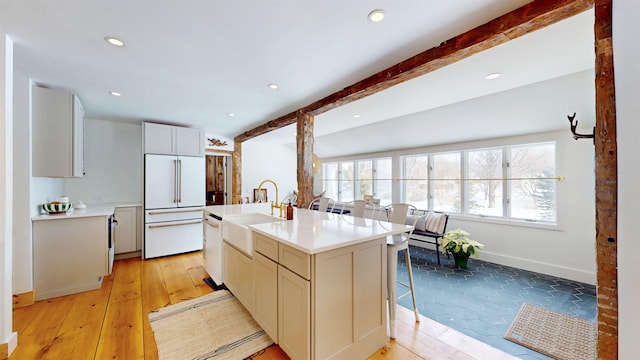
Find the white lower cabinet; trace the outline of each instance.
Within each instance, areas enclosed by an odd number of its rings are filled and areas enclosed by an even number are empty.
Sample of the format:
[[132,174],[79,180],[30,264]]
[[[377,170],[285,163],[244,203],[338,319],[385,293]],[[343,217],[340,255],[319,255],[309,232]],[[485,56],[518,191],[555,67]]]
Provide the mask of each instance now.
[[52,220],[41,220],[33,221],[33,255],[35,300],[38,301],[51,298],[100,288],[104,276],[109,273],[108,234],[108,216],[89,216],[85,217],[67,218],[63,217]]
[[[384,238],[314,254],[308,254],[263,235],[254,233],[254,270],[255,304],[254,318],[291,359],[353,359],[366,358],[387,344],[386,275],[386,242]],[[272,314],[277,308],[277,322]],[[273,276],[277,266],[277,277]]]
[[309,359],[311,354],[311,305],[310,282],[287,269],[281,265],[278,265],[278,345],[293,359]]
[[274,261],[257,252],[254,252],[254,281],[255,299],[254,318],[270,337],[274,342],[278,343],[278,264]]
[[223,273],[224,283],[227,287],[249,312],[253,314],[254,310],[254,282],[253,259],[246,255],[227,243],[223,241],[223,264],[224,269]]
[[141,207],[119,207],[115,209],[115,218],[118,222],[115,228],[115,249],[115,253],[119,254],[138,251],[141,250],[141,229],[140,227],[141,221],[137,220],[141,217]]

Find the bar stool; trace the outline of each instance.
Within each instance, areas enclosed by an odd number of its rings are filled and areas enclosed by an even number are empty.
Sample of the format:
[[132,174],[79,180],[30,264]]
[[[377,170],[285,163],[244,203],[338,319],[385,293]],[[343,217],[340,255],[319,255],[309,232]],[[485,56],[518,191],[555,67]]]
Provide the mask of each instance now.
[[[396,339],[396,318],[395,309],[397,300],[411,293],[416,322],[420,321],[416,303],[413,278],[408,243],[410,237],[413,230],[409,231],[411,232],[387,237],[387,288],[389,312],[389,320],[390,338]],[[387,206],[388,221],[394,223],[405,224],[407,217],[411,210],[416,212],[415,206],[409,204],[399,203]],[[405,258],[409,281],[409,285],[397,280],[397,274],[398,252],[404,250],[405,254]],[[398,296],[396,294],[396,284],[400,284],[408,289],[408,291]],[[413,224],[414,228],[418,217],[413,217]]]

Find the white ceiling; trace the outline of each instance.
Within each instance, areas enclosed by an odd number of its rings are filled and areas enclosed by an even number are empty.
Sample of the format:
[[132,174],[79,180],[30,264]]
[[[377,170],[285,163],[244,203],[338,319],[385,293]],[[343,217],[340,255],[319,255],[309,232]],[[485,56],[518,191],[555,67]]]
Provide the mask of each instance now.
[[[0,29],[15,40],[15,66],[40,84],[76,92],[84,104],[87,117],[125,121],[148,120],[206,128],[208,133],[232,139],[238,134],[309,104],[401,61],[529,2],[525,0],[319,1],[197,0],[64,0],[0,0]],[[586,13],[480,54],[443,69],[316,117],[316,134],[318,141],[339,131],[396,118],[593,68],[593,12]],[[262,136],[261,141],[291,142],[294,130],[286,129]],[[387,15],[383,22],[374,24],[367,20],[367,13],[376,8],[384,9]],[[118,49],[106,43],[104,36],[121,38],[127,45]],[[483,77],[494,70],[503,73],[501,78],[489,82]],[[278,91],[267,88],[269,83],[278,83]],[[109,91],[122,92],[122,97],[110,96]]]

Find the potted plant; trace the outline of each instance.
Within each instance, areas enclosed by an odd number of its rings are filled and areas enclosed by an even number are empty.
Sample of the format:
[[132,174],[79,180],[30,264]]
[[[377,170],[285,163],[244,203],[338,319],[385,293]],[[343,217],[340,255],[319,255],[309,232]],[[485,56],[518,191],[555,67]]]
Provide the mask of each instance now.
[[476,241],[469,238],[469,233],[461,229],[457,229],[446,232],[440,245],[444,254],[448,252],[452,254],[455,260],[456,265],[461,268],[466,268],[468,258],[473,255],[477,257],[479,250],[483,248],[484,245]]

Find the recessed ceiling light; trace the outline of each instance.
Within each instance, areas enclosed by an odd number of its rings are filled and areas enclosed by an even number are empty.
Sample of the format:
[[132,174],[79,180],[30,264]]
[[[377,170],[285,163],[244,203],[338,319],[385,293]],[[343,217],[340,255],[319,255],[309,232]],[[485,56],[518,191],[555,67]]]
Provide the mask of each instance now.
[[109,93],[110,95],[118,97],[122,95],[120,92],[110,91]]
[[268,85],[269,88],[274,90],[279,88],[280,87],[276,84],[273,83]]
[[104,38],[107,42],[115,46],[122,47],[125,45],[123,41],[114,37],[112,37],[108,36]]
[[352,118],[359,118],[362,116],[358,114],[356,114],[352,116],[354,117]]
[[384,10],[378,9],[371,11],[368,15],[368,17],[370,21],[375,23],[379,22],[383,20],[385,16]]
[[234,117],[235,115],[235,113],[230,113],[232,112],[226,114],[228,115],[226,116],[230,117]]
[[497,73],[491,73],[486,76],[487,81],[488,80],[491,80],[499,78],[499,77],[503,74],[495,72]]

